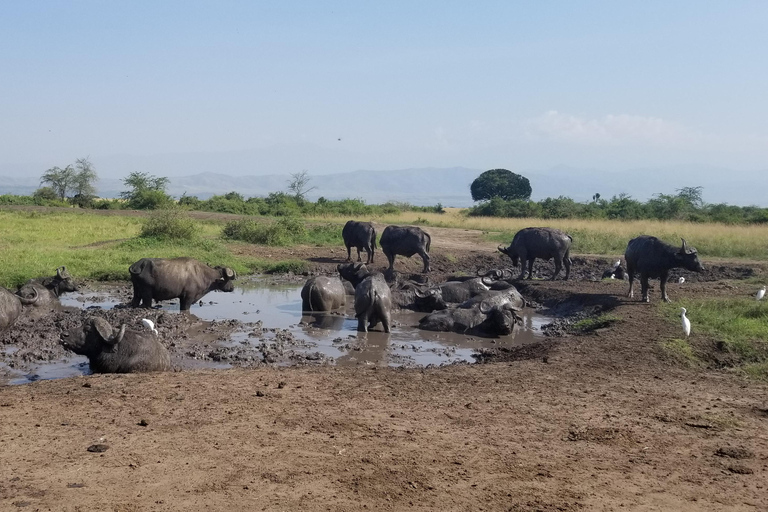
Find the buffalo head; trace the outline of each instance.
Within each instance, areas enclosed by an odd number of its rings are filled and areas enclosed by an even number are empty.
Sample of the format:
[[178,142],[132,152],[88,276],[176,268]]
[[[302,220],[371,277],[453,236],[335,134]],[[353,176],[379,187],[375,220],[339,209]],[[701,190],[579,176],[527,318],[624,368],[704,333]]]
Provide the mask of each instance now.
[[512,245],[506,248],[505,249],[502,245],[498,246],[498,250],[502,253],[506,255],[511,259],[513,266],[518,266],[519,257],[516,251]]
[[227,267],[216,266],[218,267],[214,267],[220,274],[220,278],[216,282],[214,288],[221,291],[226,292],[230,292],[234,291],[234,285],[233,281],[237,278],[236,272],[232,269]]
[[519,322],[520,318],[516,313],[519,309],[514,306],[511,302],[506,302],[499,304],[494,301],[482,301],[479,306],[480,312],[484,314],[487,318],[484,323],[487,325],[486,330],[489,332],[500,335],[507,335],[513,332],[515,324]]
[[685,239],[681,237],[682,243],[680,251],[678,251],[677,256],[682,262],[682,266],[688,270],[698,272],[705,270],[698,258],[697,250],[693,247],[689,247]]
[[124,323],[119,330],[115,330],[106,320],[98,317],[93,317],[85,322],[84,326],[73,328],[61,334],[61,345],[79,355],[94,356],[104,351],[111,352],[116,352],[118,343],[124,338],[126,327]]

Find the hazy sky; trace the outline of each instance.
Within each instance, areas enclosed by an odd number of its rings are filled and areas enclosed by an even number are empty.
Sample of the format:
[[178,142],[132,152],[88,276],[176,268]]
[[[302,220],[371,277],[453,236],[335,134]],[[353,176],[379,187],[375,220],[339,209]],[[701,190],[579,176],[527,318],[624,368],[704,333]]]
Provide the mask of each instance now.
[[[0,164],[31,162],[63,166],[86,154],[97,163],[117,157],[231,152],[246,157],[272,150],[325,155],[320,165],[305,164],[310,172],[453,166],[517,169],[567,165],[614,169],[673,164],[703,164],[741,169],[768,169],[768,1],[645,1],[641,2],[539,1],[263,1],[34,1],[2,1],[0,20]],[[296,168],[254,169],[254,173],[295,172]]]

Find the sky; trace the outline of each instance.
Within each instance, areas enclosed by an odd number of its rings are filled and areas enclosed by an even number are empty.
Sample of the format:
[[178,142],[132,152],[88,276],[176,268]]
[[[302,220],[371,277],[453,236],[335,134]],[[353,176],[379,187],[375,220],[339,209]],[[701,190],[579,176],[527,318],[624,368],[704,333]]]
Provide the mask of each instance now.
[[168,174],[180,173],[198,156],[217,172],[257,174],[308,172],[319,173],[435,167],[538,169],[564,165],[612,171],[651,166],[698,165],[750,172],[768,168],[768,29],[768,2],[760,1],[481,1],[420,0],[358,1],[54,1],[0,3],[0,172],[12,172],[16,164],[62,167],[88,155],[102,176],[155,166],[167,164]]

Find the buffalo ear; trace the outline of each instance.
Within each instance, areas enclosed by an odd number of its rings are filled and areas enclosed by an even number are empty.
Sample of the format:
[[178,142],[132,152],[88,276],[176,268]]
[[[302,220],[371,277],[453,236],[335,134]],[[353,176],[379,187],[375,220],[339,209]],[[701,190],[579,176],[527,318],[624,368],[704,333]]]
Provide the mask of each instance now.
[[479,309],[482,314],[487,314],[491,311],[492,307],[492,305],[488,303],[488,301],[483,300],[479,305]]
[[109,342],[113,335],[113,329],[111,325],[105,320],[99,317],[91,318],[91,323],[96,330],[99,335],[105,342]]
[[234,279],[236,279],[236,273],[231,269],[227,267],[228,268],[224,268],[223,272],[226,277],[231,280]]
[[354,264],[354,269],[355,271],[360,270],[363,266],[364,264],[360,262]]

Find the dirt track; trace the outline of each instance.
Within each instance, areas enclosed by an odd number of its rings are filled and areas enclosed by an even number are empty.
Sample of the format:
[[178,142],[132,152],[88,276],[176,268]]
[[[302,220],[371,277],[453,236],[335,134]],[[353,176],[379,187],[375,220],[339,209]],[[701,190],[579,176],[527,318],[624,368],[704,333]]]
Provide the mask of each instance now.
[[[523,293],[550,309],[568,310],[577,302],[597,311],[608,309],[622,321],[588,335],[566,335],[519,352],[497,354],[494,363],[415,370],[348,368],[269,368],[142,375],[93,376],[0,388],[0,510],[401,510],[768,510],[768,387],[726,370],[685,369],[668,360],[659,347],[660,340],[678,337],[678,325],[660,320],[655,306],[624,300],[624,282],[591,282],[580,268],[599,269],[594,259],[576,259],[573,281],[535,281],[522,287]],[[471,270],[495,260],[494,245],[480,242],[471,232],[432,229],[436,275]],[[748,293],[749,288],[732,279],[765,273],[764,266],[707,262],[714,270],[669,291],[673,298]],[[285,249],[310,260],[318,271],[329,271],[341,259],[340,249]],[[421,263],[412,259],[397,266],[416,271]],[[91,445],[107,445],[105,452],[87,452]],[[693,332],[695,344],[710,343]]]

